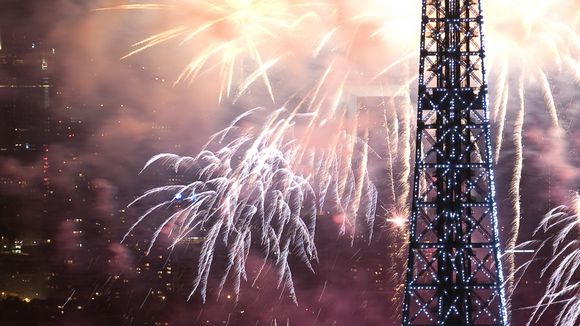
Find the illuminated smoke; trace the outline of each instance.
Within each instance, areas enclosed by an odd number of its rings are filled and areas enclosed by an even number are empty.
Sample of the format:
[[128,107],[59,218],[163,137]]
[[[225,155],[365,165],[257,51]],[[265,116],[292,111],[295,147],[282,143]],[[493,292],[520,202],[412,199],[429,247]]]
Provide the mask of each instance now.
[[575,326],[580,320],[580,282],[576,279],[580,268],[580,195],[576,192],[570,201],[568,206],[564,205],[554,208],[545,216],[534,234],[541,232],[550,235],[544,240],[534,240],[523,243],[520,248],[533,248],[534,254],[530,260],[522,266],[524,273],[535,260],[539,260],[539,254],[542,249],[551,249],[540,273],[540,277],[549,277],[545,292],[537,304],[527,308],[532,309],[532,313],[526,326],[537,323],[550,306],[558,306],[559,312],[556,317],[555,324],[561,326]]
[[[417,76],[410,72],[416,70],[420,6],[419,1],[322,1],[310,4],[291,1],[245,1],[207,2],[201,5],[194,1],[172,1],[165,5],[148,4],[111,7],[118,9],[154,10],[179,23],[136,44],[129,56],[159,44],[174,41],[184,46],[194,40],[209,46],[187,46],[193,57],[176,81],[190,81],[205,74],[218,74],[219,102],[228,97],[233,101],[238,101],[257,89],[256,81],[262,81],[272,101],[281,102],[273,95],[277,93],[276,84],[270,81],[275,77],[284,76],[283,94],[292,94],[285,101],[293,96],[302,97],[301,112],[311,114],[313,118],[306,123],[306,132],[295,139],[293,145],[300,149],[291,156],[283,156],[296,176],[321,180],[318,188],[313,187],[313,196],[320,198],[343,196],[352,184],[354,208],[361,205],[361,194],[367,182],[366,164],[370,150],[364,144],[356,154],[358,167],[351,166],[359,129],[363,131],[363,145],[366,127],[355,118],[346,124],[344,110],[339,108],[352,85],[383,85],[394,79],[402,80],[402,87],[395,93],[407,98],[402,108],[385,114],[388,156],[383,158],[390,173],[391,191],[397,212],[408,212],[409,193],[408,180],[412,166],[413,120],[411,86]],[[580,79],[578,24],[578,4],[572,0],[534,1],[489,0],[484,2],[486,38],[490,77],[492,103],[490,107],[496,130],[494,149],[495,160],[501,164],[513,164],[510,193],[513,215],[507,246],[508,251],[516,247],[520,231],[522,170],[524,166],[524,131],[530,96],[539,90],[543,98],[546,115],[552,126],[563,134],[558,103],[550,77],[552,73],[562,71],[577,83]],[[308,130],[317,128],[332,120],[338,132],[346,137],[348,145],[340,146],[333,142],[322,161],[306,151],[315,141]],[[303,174],[297,166],[308,158],[321,162],[320,174],[310,173]],[[335,169],[336,193],[330,192],[328,170],[336,159],[346,162]],[[515,154],[513,163],[502,157],[504,142],[511,139]],[[510,253],[508,257],[511,280],[516,267],[514,257]],[[392,171],[395,162],[403,162],[403,172],[395,176]],[[267,126],[289,126],[282,119]],[[267,146],[285,146],[285,143],[275,142]],[[240,24],[251,17],[253,24]],[[246,68],[242,62],[251,62],[251,68]],[[400,195],[393,189],[403,189]]]

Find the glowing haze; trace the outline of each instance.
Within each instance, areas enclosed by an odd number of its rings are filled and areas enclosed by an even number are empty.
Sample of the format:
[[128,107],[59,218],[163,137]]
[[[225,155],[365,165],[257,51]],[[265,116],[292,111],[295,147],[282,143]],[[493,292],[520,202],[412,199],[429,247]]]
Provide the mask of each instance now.
[[[406,231],[413,157],[416,89],[421,1],[369,0],[320,1],[210,1],[174,0],[135,4],[118,1],[100,1],[83,20],[61,24],[52,33],[59,42],[76,44],[75,55],[96,58],[87,66],[70,52],[66,56],[74,62],[64,78],[70,88],[100,104],[100,88],[118,88],[140,110],[114,112],[100,122],[98,136],[91,140],[109,153],[92,164],[115,172],[109,177],[121,188],[136,183],[132,173],[142,155],[174,151],[169,142],[137,153],[134,143],[146,143],[151,121],[168,126],[189,145],[175,150],[181,155],[156,155],[147,170],[158,170],[160,162],[193,173],[185,185],[161,185],[138,200],[150,204],[142,214],[157,227],[147,237],[153,247],[162,246],[166,237],[172,250],[186,235],[203,235],[216,241],[204,243],[203,252],[198,252],[194,289],[203,295],[210,270],[218,275],[218,287],[236,299],[246,279],[252,284],[260,275],[299,302],[312,299],[332,305],[348,294],[325,285],[311,289],[293,282],[288,258],[296,257],[317,273],[316,259],[322,260],[317,237],[335,240],[337,231],[344,234],[350,246],[360,231],[365,245],[373,231],[375,239],[386,235],[393,244],[402,246]],[[491,115],[493,120],[500,212],[504,229],[500,239],[508,250],[529,239],[541,220],[537,217],[565,203],[571,208],[568,193],[578,189],[580,140],[578,92],[580,50],[578,37],[579,3],[573,0],[483,0]],[[378,106],[382,139],[372,141],[376,127],[371,107],[361,111],[355,97],[391,98],[396,104]],[[173,88],[156,88],[146,83],[142,74],[131,74],[131,64],[161,76],[174,84]],[[555,284],[539,304],[569,299],[570,295]],[[86,13],[87,7],[68,0],[62,12]],[[560,207],[542,225],[574,215]],[[225,253],[225,268],[211,267],[214,251]],[[258,266],[275,269],[277,278],[252,273]],[[387,182],[379,187],[373,172],[382,170]],[[15,174],[25,169],[3,161],[3,167]],[[335,234],[315,225],[330,220]],[[394,279],[405,261],[402,256],[391,272]],[[50,148],[52,155],[68,155],[65,148]],[[522,263],[508,256],[511,273]],[[536,202],[549,203],[541,213],[533,208]],[[339,317],[313,320],[330,324]],[[127,153],[129,164],[119,159],[119,153]],[[171,210],[147,211],[168,204]],[[99,76],[98,82],[86,80],[85,75]],[[564,275],[576,264],[562,266]],[[128,120],[123,130],[115,123]],[[88,150],[84,158],[95,160]],[[281,219],[269,218],[275,212]],[[133,233],[143,225],[137,222]]]

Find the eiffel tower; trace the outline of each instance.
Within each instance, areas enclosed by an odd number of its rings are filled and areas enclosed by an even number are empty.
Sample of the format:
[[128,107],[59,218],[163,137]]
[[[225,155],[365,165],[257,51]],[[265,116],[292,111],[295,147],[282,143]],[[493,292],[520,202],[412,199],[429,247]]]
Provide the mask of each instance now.
[[420,49],[420,68],[418,92],[417,127],[412,210],[410,225],[409,249],[402,325],[508,325],[499,240],[487,98],[488,91],[484,61],[485,57],[481,0],[423,0]]

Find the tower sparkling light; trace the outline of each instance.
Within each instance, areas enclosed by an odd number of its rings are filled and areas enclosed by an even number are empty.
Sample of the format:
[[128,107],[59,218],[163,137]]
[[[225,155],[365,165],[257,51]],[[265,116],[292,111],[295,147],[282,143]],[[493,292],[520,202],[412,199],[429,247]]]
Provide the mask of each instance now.
[[485,55],[482,29],[483,19],[480,1],[466,0],[424,0],[422,10],[420,64],[415,165],[409,251],[403,312],[403,325],[508,325],[499,243],[489,119],[487,105],[487,87],[484,62]]

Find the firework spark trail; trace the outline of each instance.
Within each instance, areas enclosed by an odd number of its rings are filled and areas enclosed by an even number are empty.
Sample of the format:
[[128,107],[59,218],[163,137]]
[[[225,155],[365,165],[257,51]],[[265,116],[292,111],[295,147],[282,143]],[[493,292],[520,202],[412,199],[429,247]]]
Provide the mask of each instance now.
[[412,166],[411,163],[412,154],[411,147],[413,140],[411,130],[413,115],[411,114],[413,111],[413,107],[409,96],[404,96],[404,104],[401,106],[403,126],[402,131],[402,149],[401,153],[402,171],[399,179],[399,183],[402,187],[402,192],[399,198],[398,209],[405,216],[407,216],[409,212],[408,206],[410,201],[409,197],[411,193],[410,180]]
[[[414,138],[411,132],[411,128],[414,124],[415,117],[412,113],[415,111],[411,103],[410,94],[404,95],[404,101],[401,106],[402,134],[402,146],[400,158],[402,168],[399,176],[398,183],[401,193],[398,199],[396,218],[402,219],[396,227],[405,228],[408,226],[407,222],[409,219],[410,209],[409,205],[411,192],[411,185],[412,181],[410,180],[413,160],[412,147],[414,144]],[[391,268],[392,277],[399,286],[395,288],[395,294],[393,297],[393,303],[399,303],[403,299],[404,287],[399,285],[405,284],[405,264],[394,264]],[[408,232],[399,232],[402,236],[393,240],[399,243],[399,249],[396,254],[400,261],[405,261],[408,251]]]
[[258,79],[262,80],[273,102],[275,102],[274,91],[267,72],[285,56],[295,54],[289,44],[293,34],[297,33],[297,28],[308,19],[316,20],[316,11],[325,3],[295,1],[291,3],[284,1],[246,1],[240,0],[214,1],[171,1],[167,4],[145,4],[122,5],[96,10],[143,10],[162,11],[176,21],[173,27],[150,36],[134,44],[135,49],[122,58],[127,58],[155,46],[175,40],[182,46],[189,44],[205,44],[203,48],[193,51],[194,55],[178,77],[175,83],[186,81],[191,83],[202,73],[218,68],[220,79],[219,102],[232,94],[234,88],[236,68],[245,69],[244,60],[250,59],[254,66],[253,72],[242,75],[242,81],[236,91],[238,97],[247,91]]
[[[368,126],[364,128],[364,139],[363,152],[361,156],[362,161],[357,170],[356,169],[355,182],[355,186],[353,211],[347,212],[348,216],[356,216],[358,210],[360,206],[363,193],[371,194],[370,203],[376,202],[377,195],[376,190],[374,192],[368,189],[364,193],[363,190],[369,183],[367,167],[368,157],[368,139],[369,132],[368,130]],[[372,238],[372,233],[374,221],[374,208],[369,209],[373,211],[371,218],[367,220],[367,227],[370,234],[369,238]],[[356,223],[352,223],[353,234],[356,231]],[[367,205],[364,205],[364,211],[368,211]],[[355,237],[352,237],[351,243],[354,244]],[[370,215],[370,212],[365,213]]]
[[[246,76],[239,84],[235,101],[261,77],[274,101],[273,88],[266,73],[286,57],[296,57],[296,50],[286,46],[290,42],[280,43],[284,37],[295,32],[297,26],[314,17],[313,21],[336,24],[336,27],[318,36],[314,33],[308,33],[320,41],[313,52],[316,58],[330,54],[326,69],[314,91],[306,95],[311,98],[308,111],[332,120],[337,118],[333,113],[319,114],[329,92],[323,89],[338,84],[344,85],[350,78],[352,69],[345,69],[357,55],[360,47],[353,46],[361,37],[389,39],[390,35],[385,35],[384,22],[390,22],[394,19],[382,19],[388,15],[393,18],[394,8],[401,10],[401,5],[385,4],[369,1],[367,6],[358,8],[380,8],[386,10],[371,10],[350,16],[353,3],[343,4],[333,1],[287,3],[282,1],[227,1],[223,4],[170,1],[170,5],[142,4],[118,6],[106,9],[165,11],[179,22],[171,28],[154,35],[134,44],[135,49],[124,57],[128,57],[168,41],[177,40],[183,45],[193,40],[206,39],[213,40],[213,34],[225,27],[232,27],[230,32],[218,42],[205,42],[209,45],[196,52],[188,65],[177,78],[177,82],[191,80],[212,68],[210,60],[217,61],[221,77],[219,103],[226,96],[230,96],[234,78],[234,66],[249,56],[255,64],[255,71]],[[322,200],[329,194],[336,198],[354,199],[353,205],[343,208],[349,215],[355,215],[361,205],[361,192],[373,192],[364,186],[368,176],[365,166],[358,166],[354,189],[348,185],[352,182],[348,172],[352,169],[349,160],[355,153],[352,142],[346,146],[334,146],[334,155],[338,152],[346,158],[343,164],[336,164],[328,157],[322,161],[327,168],[335,167],[335,173],[341,175],[336,192],[328,191],[329,181],[321,188]],[[373,74],[375,80],[412,57],[407,50],[407,54]],[[357,32],[366,24],[374,26],[367,34]],[[356,133],[354,128],[349,131],[351,140]],[[364,149],[363,154],[365,163],[368,150]],[[304,148],[297,161],[303,160]],[[399,133],[395,130],[393,135],[399,138]],[[344,63],[338,58],[347,58]],[[367,212],[370,203],[365,203]],[[329,15],[321,15],[325,10]],[[411,133],[405,130],[404,136]],[[327,83],[332,77],[333,83]],[[341,61],[341,65],[335,63]]]
[[[312,130],[334,120],[342,132],[335,134],[329,147],[315,152],[308,149],[313,142],[310,130],[293,142],[287,141],[295,114],[275,116],[284,122],[271,121],[265,129],[274,132],[267,137],[249,136],[248,144],[259,140],[260,145],[252,150],[255,155],[268,156],[270,148],[277,148],[288,169],[311,184],[320,208],[326,201],[333,201],[342,212],[350,212],[343,221],[343,232],[352,224],[353,212],[369,208],[362,191],[372,194],[372,189],[363,185],[369,177],[362,166],[353,164],[353,158],[366,163],[366,152],[357,139],[358,118],[346,125],[343,112],[337,110],[345,85],[379,83],[396,74],[395,68],[414,60],[408,49],[417,45],[418,36],[415,32],[420,16],[420,1],[345,1],[296,2],[270,1],[226,1],[222,6],[211,2],[169,2],[175,5],[156,5],[152,4],[119,6],[115,9],[139,9],[169,12],[179,18],[187,15],[176,15],[180,8],[195,3],[198,7],[184,11],[194,13],[185,22],[137,43],[131,55],[171,40],[177,40],[184,44],[203,38],[214,42],[198,42],[209,45],[192,52],[192,59],[177,81],[190,81],[203,73],[219,67],[219,101],[232,94],[235,101],[261,79],[273,100],[275,90],[268,77],[272,70],[292,60],[317,64],[321,71],[317,80],[303,83],[305,89],[311,89],[302,100],[312,118],[305,124]],[[567,20],[550,14],[556,7],[577,6],[570,0],[538,1],[517,1],[490,0],[485,3],[491,7],[487,26],[492,26],[488,36],[488,52],[492,65],[489,71],[498,78],[493,116],[499,128],[494,155],[498,162],[503,144],[509,99],[517,96],[519,103],[513,141],[516,148],[516,160],[510,185],[514,216],[508,247],[513,249],[517,244],[520,213],[519,189],[523,168],[522,130],[525,117],[526,87],[540,85],[552,124],[558,125],[558,113],[548,73],[558,66],[571,68],[576,80],[580,80],[580,66],[578,62],[579,43],[576,29]],[[411,166],[411,147],[414,141],[410,131],[412,125],[410,104],[408,108],[388,113],[395,117],[384,125],[389,136],[389,166],[400,160],[403,164],[402,172],[394,177],[393,188],[403,189],[403,193],[395,199],[399,208],[408,206],[408,176]],[[292,34],[301,34],[301,44],[313,47],[303,51],[294,44],[283,40]],[[379,62],[370,68],[361,58],[371,48]],[[394,94],[408,97],[413,77]],[[237,73],[248,58],[253,65],[250,72]],[[251,156],[243,158],[251,165],[259,162]],[[517,87],[510,88],[509,75],[517,81]],[[191,18],[205,11],[210,14],[196,20]],[[284,78],[305,79],[290,72]],[[243,172],[233,168],[227,178]],[[301,26],[310,33],[297,33],[297,26]],[[511,275],[515,268],[515,264],[508,264]],[[376,37],[380,39],[378,48],[372,40]],[[572,20],[577,24],[578,10]],[[219,135],[224,139],[228,130]],[[240,266],[241,260],[231,266]],[[240,24],[246,20],[252,24]],[[309,170],[300,165],[310,166]]]
[[[376,190],[367,176],[364,159],[369,146],[363,144],[360,150],[363,162],[359,164],[349,163],[348,179],[343,196],[327,197],[321,203],[314,188],[338,186],[338,169],[324,175],[319,169],[326,170],[324,165],[300,167],[306,162],[330,161],[332,166],[345,165],[344,159],[349,157],[335,155],[341,151],[319,151],[311,148],[305,157],[316,157],[315,160],[298,161],[298,155],[302,158],[303,146],[292,135],[300,115],[286,110],[279,110],[270,114],[264,123],[252,132],[244,129],[244,135],[236,138],[217,151],[203,150],[195,157],[182,157],[171,154],[159,154],[149,160],[144,169],[157,162],[170,166],[174,171],[195,170],[195,180],[190,184],[166,186],[150,189],[130,205],[147,200],[163,198],[143,214],[130,228],[127,235],[148,217],[157,213],[168,216],[161,221],[151,240],[148,251],[153,247],[161,233],[169,228],[172,249],[188,236],[199,233],[205,238],[200,253],[197,273],[190,296],[199,291],[204,301],[217,246],[225,245],[227,253],[226,268],[222,271],[217,293],[218,297],[229,279],[233,281],[234,292],[238,296],[242,280],[247,282],[246,262],[252,248],[261,250],[264,255],[264,266],[267,260],[274,263],[278,271],[278,285],[289,292],[292,299],[296,301],[291,269],[288,260],[290,255],[296,255],[312,271],[312,262],[317,260],[314,238],[317,212],[323,207],[333,210],[345,210],[345,223],[354,228],[358,215],[371,230],[375,214]],[[348,133],[339,133],[338,143],[354,143],[354,152],[359,151],[358,145],[350,140]],[[223,140],[237,127],[233,124],[212,138]],[[253,114],[248,112],[235,123]],[[327,191],[339,193],[337,189]]]
[[[553,125],[559,127],[559,120],[556,106],[547,73],[555,69],[559,71],[564,66],[568,66],[578,82],[578,53],[580,40],[572,23],[568,23],[568,13],[557,17],[552,14],[556,8],[565,8],[572,6],[576,9],[570,12],[578,12],[577,6],[568,0],[548,1],[515,1],[509,2],[497,0],[487,2],[492,12],[498,13],[490,16],[491,36],[489,42],[491,64],[491,72],[497,74],[496,85],[496,96],[493,114],[494,121],[498,124],[498,135],[496,139],[494,157],[498,162],[503,141],[503,137],[509,93],[509,84],[506,79],[508,73],[526,81],[526,86],[532,86],[534,82],[538,84],[544,95],[544,100]],[[515,92],[518,96],[522,86],[520,84]],[[514,12],[522,15],[513,16]]]
[[[496,65],[500,65],[498,77],[496,82],[496,86],[494,88],[494,92],[496,100],[493,107],[491,111],[493,122],[497,122],[501,107],[500,106],[501,100],[503,97],[505,88],[507,81],[507,77],[508,73],[507,64],[506,60],[501,60],[501,63]],[[494,63],[492,61],[491,66],[494,66]]]
[[[523,127],[525,120],[527,87],[538,87],[543,94],[544,102],[553,127],[561,129],[555,100],[548,77],[548,73],[561,70],[562,66],[574,66],[578,61],[578,33],[572,29],[568,19],[569,12],[557,17],[553,15],[557,8],[565,8],[569,5],[578,7],[569,0],[545,1],[488,1],[487,4],[496,15],[490,15],[491,36],[488,49],[492,64],[490,70],[496,77],[497,88],[493,116],[498,127],[494,151],[494,157],[497,163],[500,158],[504,137],[508,106],[510,95],[510,84],[506,75],[514,75],[517,84],[514,88],[514,95],[518,103],[514,125],[511,131],[515,154],[512,176],[509,189],[513,213],[512,227],[509,233],[506,248],[508,252],[508,279],[508,292],[512,293],[514,289],[514,275],[516,271],[515,258],[511,252],[517,245],[520,229],[521,209],[520,204],[520,192],[523,164]],[[577,81],[577,70],[572,70]],[[521,14],[514,17],[513,13]]]
[[[520,199],[521,201],[520,187],[522,175],[523,161],[523,130],[525,111],[525,107],[524,86],[523,77],[521,77],[518,83],[519,108],[514,125],[513,139],[515,150],[515,160],[512,177],[510,184],[510,193],[513,211],[513,216],[512,227],[509,234],[509,239],[506,246],[506,252],[513,252],[518,240],[520,226],[521,214]],[[515,258],[513,253],[510,253],[508,257],[509,264],[508,287],[509,298],[514,289],[513,275],[515,272]]]
[[388,113],[389,112],[386,103],[383,106],[383,122],[385,130],[385,141],[387,153],[386,166],[387,173],[389,184],[390,196],[393,206],[395,206],[397,202],[397,198],[395,188],[394,168],[393,163],[393,154],[392,143],[390,133]]
[[399,110],[397,110],[394,99],[390,98],[389,101],[391,108],[391,112],[392,112],[390,120],[391,122],[391,128],[390,126],[391,133],[390,135],[393,140],[392,145],[393,143],[392,151],[394,157],[399,157],[399,148],[400,144],[399,135],[400,135],[399,130],[400,129],[399,122]]
[[[400,33],[414,28],[414,21],[419,18],[420,7],[418,3],[408,2],[365,0],[359,4],[351,1],[286,2],[282,1],[245,1],[233,0],[223,2],[171,1],[169,5],[153,4],[142,4],[118,6],[109,9],[135,9],[169,11],[169,16],[180,21],[185,20],[182,24],[145,39],[135,44],[136,48],[130,55],[176,38],[186,43],[198,37],[214,36],[223,32],[224,27],[233,27],[217,42],[208,42],[208,47],[194,53],[191,63],[178,80],[196,77],[211,56],[225,53],[220,65],[223,75],[220,99],[230,94],[233,77],[233,67],[245,57],[250,57],[255,64],[255,70],[241,81],[236,99],[258,79],[263,79],[271,96],[273,91],[267,73],[286,56],[298,61],[306,60],[292,42],[284,42],[284,36],[292,36],[299,26],[306,26],[310,32],[302,42],[313,46],[314,59],[335,71],[344,71],[336,76],[343,81],[350,79],[351,73],[361,69],[355,59],[375,37],[382,41],[377,48],[378,53],[389,53],[396,49],[397,56],[382,64],[385,56],[376,67],[375,78],[412,59],[414,52],[407,49],[416,47],[416,33]],[[574,27],[545,14],[557,7],[567,7],[569,0],[524,2],[489,1],[491,33],[490,57],[492,62],[497,60],[502,62],[500,68],[500,85],[508,85],[504,82],[507,71],[520,64],[521,58],[534,57],[545,58],[547,52],[552,60],[542,60],[539,70],[550,64],[577,66],[574,70],[578,72],[578,59],[574,54],[580,43]],[[548,87],[544,87],[547,103],[554,103]],[[539,76],[543,85],[548,80],[543,71]],[[557,119],[553,105],[549,105],[551,117]],[[326,61],[319,56],[330,53],[330,60]],[[336,65],[337,58],[346,58],[341,65]],[[506,21],[516,25],[506,29]],[[531,62],[530,67],[538,66],[536,62]],[[522,14],[512,18],[513,12]],[[322,28],[314,28],[314,23]]]
[[498,129],[496,137],[495,150],[494,160],[496,163],[499,162],[500,156],[501,151],[503,142],[506,116],[508,103],[509,99],[509,86],[506,82],[502,89],[501,96],[496,100],[498,109]]
[[494,157],[494,161],[497,163],[499,159],[503,142],[503,135],[508,102],[509,98],[509,85],[507,79],[508,72],[506,60],[501,60],[502,63],[499,64],[499,75],[496,82],[495,93],[495,102],[492,111],[492,115],[494,122],[498,125],[496,139],[494,149],[495,150]]
[[563,205],[552,209],[543,219],[534,233],[534,236],[541,231],[545,234],[551,233],[549,237],[544,240],[534,240],[523,243],[517,247],[526,248],[533,248],[535,252],[531,259],[521,267],[525,273],[534,261],[540,260],[539,254],[542,249],[551,247],[551,253],[547,262],[543,267],[540,273],[540,277],[544,277],[550,274],[545,293],[537,304],[531,307],[526,307],[533,311],[526,325],[528,326],[537,323],[550,306],[558,305],[559,312],[555,320],[555,325],[562,326],[575,326],[580,320],[580,282],[577,278],[580,267],[580,195],[576,192],[573,196],[569,206]]
[[546,104],[552,123],[555,127],[559,127],[559,120],[556,107],[554,98],[551,90],[550,85],[545,72],[541,69],[537,69],[537,73],[544,95],[544,100]]

